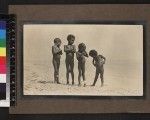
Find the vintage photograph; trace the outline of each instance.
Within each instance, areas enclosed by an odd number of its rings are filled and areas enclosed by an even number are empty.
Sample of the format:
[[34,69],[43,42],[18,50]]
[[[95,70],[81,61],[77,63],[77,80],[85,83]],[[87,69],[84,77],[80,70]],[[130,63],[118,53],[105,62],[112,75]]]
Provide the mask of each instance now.
[[143,25],[112,24],[24,24],[23,27],[23,91],[23,95],[43,95],[84,96],[143,96]]

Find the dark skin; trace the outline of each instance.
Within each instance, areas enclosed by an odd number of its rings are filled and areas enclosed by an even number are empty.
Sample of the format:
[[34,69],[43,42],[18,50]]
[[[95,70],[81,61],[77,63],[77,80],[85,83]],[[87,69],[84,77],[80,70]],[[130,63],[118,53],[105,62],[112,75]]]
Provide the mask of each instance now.
[[66,52],[66,61],[65,59],[66,65],[66,72],[67,84],[69,84],[69,72],[71,74],[72,80],[72,86],[74,83],[74,70],[73,72],[74,68],[74,54],[76,51],[75,46],[73,45],[75,38],[72,37],[72,38],[68,40],[68,46],[67,44],[64,48],[64,52]]
[[85,81],[85,57],[88,57],[88,55],[86,51],[84,50],[86,49],[81,49],[83,48],[79,49],[79,50],[76,54],[78,62],[78,72],[79,70],[78,78],[78,82],[79,82],[78,84],[80,87],[81,83],[81,77],[82,77],[84,82],[84,86],[86,86]]
[[[104,70],[103,64],[105,64],[106,58],[104,56],[100,55],[91,55],[89,56],[93,57],[93,61],[92,62],[93,64],[96,68],[95,78],[93,83],[92,86],[96,86],[95,85],[100,74],[101,83],[101,86],[103,86],[104,82],[104,76],[103,78]],[[99,58],[99,59],[98,60],[98,58]],[[101,60],[103,61],[100,61]]]
[[61,41],[57,41],[59,42],[56,42],[54,46],[52,46],[53,59],[54,73],[54,83],[60,84],[59,79],[59,73],[60,61],[60,57],[62,54],[62,50],[60,49]]

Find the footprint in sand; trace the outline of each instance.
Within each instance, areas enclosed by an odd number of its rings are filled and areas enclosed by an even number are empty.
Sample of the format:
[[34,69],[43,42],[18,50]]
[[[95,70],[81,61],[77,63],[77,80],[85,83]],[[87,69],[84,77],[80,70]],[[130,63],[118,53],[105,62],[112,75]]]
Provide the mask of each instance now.
[[43,91],[45,89],[40,89],[40,91]]
[[26,85],[24,89],[27,90],[31,88],[30,86]]
[[29,81],[34,82],[38,80],[36,79],[33,79]]
[[36,73],[34,72],[30,73],[32,74],[31,77],[35,77],[36,78],[40,76]]
[[38,83],[46,84],[48,82],[46,81],[38,81]]
[[25,87],[24,89],[27,90],[29,89]]

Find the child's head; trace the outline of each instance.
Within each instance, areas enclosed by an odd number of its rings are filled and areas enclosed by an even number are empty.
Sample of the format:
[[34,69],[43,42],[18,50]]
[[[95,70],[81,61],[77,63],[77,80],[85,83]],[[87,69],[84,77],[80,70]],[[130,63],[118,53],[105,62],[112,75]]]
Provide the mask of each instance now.
[[62,45],[61,44],[61,39],[57,38],[54,39],[54,44],[58,46]]
[[98,54],[96,50],[90,50],[89,55],[89,56],[94,57],[96,57]]
[[75,36],[71,34],[70,34],[67,36],[68,44],[71,45],[73,44],[75,40]]
[[84,43],[80,43],[78,46],[78,50],[81,51],[85,51],[86,49],[86,45]]

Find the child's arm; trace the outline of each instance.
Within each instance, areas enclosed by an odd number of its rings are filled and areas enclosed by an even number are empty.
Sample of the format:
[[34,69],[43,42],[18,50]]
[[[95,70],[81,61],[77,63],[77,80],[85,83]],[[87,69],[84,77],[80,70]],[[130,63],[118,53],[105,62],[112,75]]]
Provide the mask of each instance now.
[[71,51],[71,52],[75,53],[76,52],[76,48],[75,45],[73,45]]
[[102,59],[104,59],[104,64],[106,60],[106,58],[105,57],[101,55]]
[[104,60],[105,63],[106,59],[103,55],[102,57]]
[[82,55],[82,53],[78,52],[76,52],[76,57],[78,61],[79,61]]
[[64,48],[64,52],[69,53],[71,52],[75,53],[76,51],[75,46],[71,46],[65,45]]
[[69,50],[69,49],[67,45],[64,45],[64,52],[70,51]]
[[70,49],[66,46],[68,45],[64,45],[64,52],[69,53],[70,51]]
[[92,62],[94,66],[96,66],[95,62],[94,58]]
[[52,51],[53,55],[57,54],[62,53],[62,50],[56,47],[57,46],[52,46]]
[[60,51],[56,54],[62,55],[63,54],[61,48]]
[[101,55],[101,57],[105,60],[107,59],[105,57]]
[[84,51],[83,54],[85,57],[88,57],[88,55],[86,51]]

